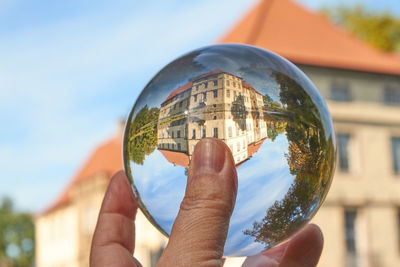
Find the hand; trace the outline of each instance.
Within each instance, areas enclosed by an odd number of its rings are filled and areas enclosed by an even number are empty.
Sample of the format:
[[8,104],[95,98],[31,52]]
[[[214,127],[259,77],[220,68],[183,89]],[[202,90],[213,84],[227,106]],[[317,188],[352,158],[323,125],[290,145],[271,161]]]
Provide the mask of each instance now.
[[[185,195],[171,232],[168,244],[158,263],[158,266],[223,266],[222,256],[230,219],[236,198],[237,188],[237,176],[233,158],[229,149],[221,140],[211,138],[201,139],[197,145],[193,154]],[[111,181],[103,201],[93,239],[90,260],[90,265],[94,267],[111,266],[142,266],[132,255],[135,247],[135,228],[134,224],[137,207],[129,182],[123,172],[118,172]],[[318,227],[314,225],[309,225],[287,242],[277,247],[246,259],[242,266],[291,267],[306,267],[316,266],[320,257],[323,242],[322,235]]]

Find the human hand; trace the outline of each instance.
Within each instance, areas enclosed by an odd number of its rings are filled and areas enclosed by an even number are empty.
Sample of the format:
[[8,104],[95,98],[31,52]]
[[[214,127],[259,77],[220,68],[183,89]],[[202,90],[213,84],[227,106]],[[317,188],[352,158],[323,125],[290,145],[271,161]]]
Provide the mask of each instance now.
[[[237,176],[233,158],[229,149],[221,140],[211,138],[201,139],[197,145],[193,154],[185,195],[171,232],[168,244],[158,262],[158,266],[223,266],[222,256],[230,219],[235,204],[237,189]],[[94,267],[111,266],[142,266],[132,255],[135,247],[135,228],[134,224],[137,208],[137,204],[125,174],[122,171],[113,176],[104,198],[93,238],[90,259],[90,265]],[[309,267],[316,266],[322,250],[323,239],[319,228],[314,225],[309,225],[287,242],[279,246],[246,259],[242,266],[250,267],[255,266],[278,267]]]

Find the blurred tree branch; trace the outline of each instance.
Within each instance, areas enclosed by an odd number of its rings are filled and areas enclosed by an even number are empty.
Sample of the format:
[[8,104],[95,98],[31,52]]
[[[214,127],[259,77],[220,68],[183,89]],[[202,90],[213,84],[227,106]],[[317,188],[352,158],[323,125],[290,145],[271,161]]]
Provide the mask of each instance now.
[[388,11],[382,12],[376,12],[368,11],[362,4],[357,6],[351,7],[340,6],[332,8],[323,8],[322,12],[331,18],[335,22],[339,24],[363,40],[381,50],[392,52],[400,52],[400,18],[391,15]]
[[14,210],[13,203],[10,198],[4,197],[6,198],[0,199],[0,266],[3,267],[14,266],[18,267],[33,266],[34,256],[34,226],[32,218],[30,214],[18,212]]

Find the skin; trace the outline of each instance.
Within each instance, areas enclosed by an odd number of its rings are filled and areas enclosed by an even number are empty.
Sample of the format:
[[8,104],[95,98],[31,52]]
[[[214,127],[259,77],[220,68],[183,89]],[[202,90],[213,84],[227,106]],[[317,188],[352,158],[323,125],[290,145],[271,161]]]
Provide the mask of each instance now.
[[[222,141],[212,138],[207,138],[201,140],[196,146],[193,155],[184,199],[181,204],[180,210],[172,229],[168,244],[159,261],[157,266],[223,266],[223,250],[228,230],[229,222],[235,203],[237,191],[237,176],[233,158],[229,148]],[[135,217],[138,206],[129,183],[123,171],[121,171],[114,175],[109,185],[103,201],[92,243],[90,259],[90,266],[100,267],[105,266],[142,266],[133,256],[135,246]],[[258,266],[273,267],[312,267],[317,265],[323,246],[323,236],[318,226],[310,224],[285,243],[256,255],[247,258],[243,264],[244,267],[254,267]]]

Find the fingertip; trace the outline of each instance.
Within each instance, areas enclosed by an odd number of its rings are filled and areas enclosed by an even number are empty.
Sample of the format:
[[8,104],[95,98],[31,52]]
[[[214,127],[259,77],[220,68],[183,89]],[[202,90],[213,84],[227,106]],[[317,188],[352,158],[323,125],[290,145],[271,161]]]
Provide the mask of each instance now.
[[322,252],[323,246],[323,236],[322,232],[318,226],[314,224],[309,224],[302,230],[298,233],[288,242],[286,250],[283,254],[281,262],[282,266],[300,266],[315,266],[317,265]]
[[324,241],[324,237],[322,231],[318,225],[314,224],[308,224],[306,227],[312,236],[315,241],[316,244],[317,242],[319,246],[319,248],[320,246],[322,251]]
[[135,245],[135,227],[134,222],[137,210],[137,206],[130,184],[122,170],[112,176],[103,200],[92,241],[90,260],[90,266],[109,266],[116,263],[114,257],[116,255],[121,266],[127,266],[127,263],[131,263],[136,264],[132,256]]
[[[230,218],[234,208],[237,190],[237,177],[235,165],[230,150],[223,141],[215,138],[205,138],[198,142],[193,153],[186,188],[184,199],[182,201],[179,212],[171,231],[169,242],[160,260],[161,263],[167,263],[182,266],[195,266],[199,265],[210,266],[220,266],[225,242],[228,230]],[[184,255],[176,260],[176,254]]]
[[136,214],[137,208],[137,203],[133,193],[132,188],[128,180],[124,171],[120,170],[112,176],[111,180],[108,186],[102,205],[101,212],[112,212],[121,214],[130,218],[134,218]]
[[221,198],[230,200],[230,207],[229,212],[232,213],[236,201],[238,182],[236,169],[233,157],[230,149],[222,140],[215,138],[204,138],[199,141],[195,147],[191,163],[186,190],[186,196],[192,195],[193,192],[199,193],[200,192],[204,193],[211,192],[210,188],[218,189]]

